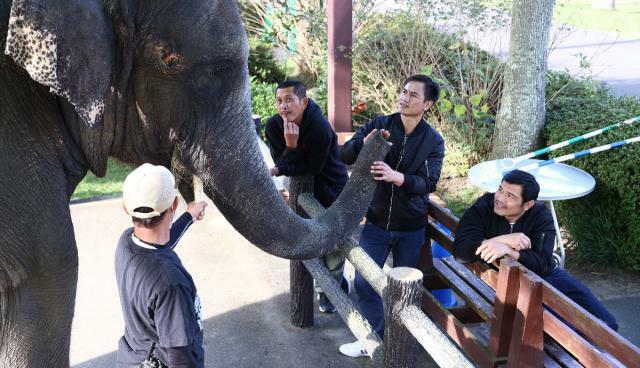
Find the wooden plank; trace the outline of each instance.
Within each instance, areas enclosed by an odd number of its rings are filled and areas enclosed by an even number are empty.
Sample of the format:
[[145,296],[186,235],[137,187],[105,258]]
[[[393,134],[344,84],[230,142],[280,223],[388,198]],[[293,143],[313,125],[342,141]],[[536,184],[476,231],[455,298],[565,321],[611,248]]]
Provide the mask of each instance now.
[[449,256],[441,259],[443,263],[444,263],[469,284],[481,295],[488,301],[491,303],[495,300],[496,292],[484,282],[475,275],[466,267],[462,264],[456,261],[453,256]]
[[562,368],[562,366],[560,365],[554,360],[549,355],[545,354],[543,363],[545,368]]
[[454,235],[457,228],[459,221],[457,217],[445,210],[440,206],[433,201],[429,201],[429,206],[428,215],[451,231]]
[[516,311],[519,295],[519,285],[520,269],[512,262],[507,262],[503,261],[500,267],[498,278],[498,282],[491,323],[491,332],[489,340],[489,350],[497,356],[503,356],[508,354],[512,331],[513,331]]
[[566,296],[551,285],[541,279],[544,285],[543,296],[543,302],[550,308],[584,334],[589,339],[614,356],[624,364],[628,366],[640,365],[640,349],[627,340]]
[[474,262],[465,264],[465,265],[469,270],[483,281],[494,290],[496,290],[498,281],[498,272],[492,268],[490,268],[486,263]]
[[[583,366],[576,361],[575,358],[568,353],[554,340],[548,336],[545,336],[544,340],[546,353],[556,361],[563,367],[570,368],[582,368]],[[546,366],[546,360],[545,362],[545,368]]]
[[442,276],[444,281],[457,293],[465,300],[465,302],[485,320],[490,320],[492,313],[492,306],[462,279],[450,269],[439,259],[434,259],[434,267]]
[[435,241],[449,252],[453,254],[453,238],[451,235],[443,233],[436,225],[431,219],[426,226],[428,237]]
[[482,343],[480,339],[476,336],[465,326],[459,321],[436,300],[431,293],[425,291],[423,297],[422,308],[425,312],[452,340],[457,343],[469,357],[480,367],[494,367],[499,361],[494,358]]
[[509,367],[539,367],[543,366],[544,360],[544,352],[543,348],[544,344],[542,296],[542,284],[536,280],[529,277],[524,273],[520,273],[520,284],[517,305],[518,312],[515,316],[511,342],[509,349],[509,359],[507,365]]
[[[548,311],[544,311],[543,315],[544,327],[544,331],[555,340],[571,354],[575,357],[578,362],[586,367],[619,367],[620,365],[603,354],[576,332]],[[638,360],[627,366],[634,367],[638,367]]]

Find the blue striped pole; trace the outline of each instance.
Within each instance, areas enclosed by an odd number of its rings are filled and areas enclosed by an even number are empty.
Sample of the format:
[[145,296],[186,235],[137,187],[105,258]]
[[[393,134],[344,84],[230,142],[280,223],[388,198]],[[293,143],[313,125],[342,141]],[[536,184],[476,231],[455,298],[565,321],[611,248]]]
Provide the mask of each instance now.
[[510,158],[501,159],[502,166],[509,169],[519,162],[528,159],[544,154],[548,153],[557,149],[565,147],[585,140],[624,125],[629,125],[640,121],[640,116],[639,116],[617,123],[608,126],[564,141],[517,157],[512,159]]
[[[640,136],[612,143],[581,151],[574,153],[561,156],[556,158],[543,161],[527,165],[517,168],[517,169],[525,171],[531,170],[540,167],[556,163],[559,163],[573,159],[589,155],[596,153],[605,151],[622,147],[629,144],[639,142],[640,140]],[[507,172],[511,170],[503,170],[501,173],[502,175]]]

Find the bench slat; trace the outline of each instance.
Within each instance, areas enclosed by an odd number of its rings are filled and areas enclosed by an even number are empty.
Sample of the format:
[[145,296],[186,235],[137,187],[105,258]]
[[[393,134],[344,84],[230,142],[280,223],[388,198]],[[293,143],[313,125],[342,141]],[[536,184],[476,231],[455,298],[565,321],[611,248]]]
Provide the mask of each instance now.
[[464,325],[459,321],[447,310],[439,303],[431,293],[425,290],[423,294],[422,308],[429,317],[433,319],[448,336],[461,347],[466,354],[476,363],[481,367],[492,367],[496,365],[497,360],[492,358],[492,356],[483,344],[481,340],[476,336]]
[[439,229],[433,221],[429,220],[427,227],[427,233],[430,238],[435,241],[449,252],[453,254],[453,237],[448,234],[444,234],[441,229]]
[[479,314],[485,321],[491,319],[493,307],[480,295],[439,259],[434,259],[434,267],[442,275],[444,283],[446,283],[460,295],[461,295],[471,308]]
[[[543,316],[544,331],[546,332],[578,360],[578,362],[586,367],[623,367],[605,356],[577,333],[548,311],[544,311]],[[629,367],[637,367],[638,361],[630,363]]]
[[[549,356],[553,357],[557,361],[564,367],[569,368],[583,368],[582,365],[575,361],[575,358],[565,351],[558,343],[548,336],[545,336],[545,350]],[[545,368],[546,366],[546,359],[545,361]]]
[[429,206],[429,210],[428,215],[438,222],[448,228],[454,235],[457,228],[459,222],[458,218],[451,213],[432,201],[430,201]]
[[619,359],[623,363],[628,366],[640,366],[640,349],[612,330],[606,325],[549,284],[544,281],[543,301],[545,304],[578,329],[591,340]]
[[441,258],[442,262],[452,269],[459,276],[463,279],[469,284],[487,300],[492,303],[495,298],[496,294],[494,290],[481,280],[475,275],[467,268],[463,265],[456,261],[452,255],[447,257]]

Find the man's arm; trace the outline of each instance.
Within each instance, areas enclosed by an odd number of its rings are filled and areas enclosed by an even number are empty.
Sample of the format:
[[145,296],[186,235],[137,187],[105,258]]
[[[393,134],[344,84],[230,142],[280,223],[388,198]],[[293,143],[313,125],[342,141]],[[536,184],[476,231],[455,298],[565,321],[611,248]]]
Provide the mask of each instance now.
[[445,147],[444,140],[439,136],[439,141],[434,150],[430,152],[424,164],[418,170],[415,174],[404,174],[404,181],[401,187],[406,194],[410,195],[424,195],[435,192],[437,183],[440,177],[444,156]]
[[169,247],[174,248],[189,227],[196,221],[202,220],[207,203],[203,201],[199,202],[189,202],[187,206],[187,211],[183,214],[171,225],[170,234]]
[[464,212],[456,231],[453,245],[455,258],[465,262],[472,262],[480,260],[476,252],[477,249],[485,239],[485,233],[482,221],[483,212],[480,204],[481,198]]
[[283,153],[286,148],[286,143],[284,137],[284,132],[278,124],[277,118],[274,116],[267,120],[265,128],[266,143],[269,148],[271,156],[274,162],[278,162],[282,156]]

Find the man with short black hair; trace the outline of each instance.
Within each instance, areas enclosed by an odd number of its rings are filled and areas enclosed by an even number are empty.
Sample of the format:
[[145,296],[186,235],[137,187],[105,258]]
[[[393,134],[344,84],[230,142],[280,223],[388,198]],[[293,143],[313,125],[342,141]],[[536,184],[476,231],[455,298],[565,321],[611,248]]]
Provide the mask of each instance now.
[[[342,190],[348,179],[347,169],[339,158],[337,136],[318,105],[311,99],[306,97],[306,87],[299,81],[289,80],[281,83],[277,86],[275,94],[278,113],[267,120],[265,132],[270,152],[275,164],[270,170],[271,176],[301,176],[312,175],[314,179],[314,196],[325,208],[330,207]],[[344,291],[348,293],[348,282],[343,278],[344,258],[338,249],[322,257],[322,262],[340,285]],[[322,290],[317,286],[319,310],[325,313],[333,313],[336,309]]]
[[457,258],[465,262],[482,261],[492,263],[505,255],[517,261],[537,274],[554,287],[615,330],[619,329],[616,319],[592,293],[589,289],[564,270],[558,267],[552,256],[556,235],[552,213],[541,203],[537,201],[540,187],[534,176],[521,170],[514,170],[505,174],[499,187],[495,193],[488,193],[479,198],[463,215],[457,228],[454,243],[454,253]]
[[[376,117],[359,129],[349,141],[345,143],[341,152],[341,159],[348,164],[355,162],[365,142],[378,131],[393,145],[383,161],[375,161],[371,167],[371,173],[378,182],[372,202],[366,214],[366,223],[361,234],[359,244],[381,268],[389,255],[393,251],[393,267],[416,267],[421,247],[425,242],[424,232],[427,221],[428,195],[435,191],[440,176],[445,150],[443,137],[427,122],[424,115],[438,100],[440,89],[438,84],[425,75],[412,75],[404,81],[398,100],[398,112],[390,115]],[[360,310],[380,337],[384,335],[384,313],[382,299],[361,275],[356,271],[355,282]],[[360,357],[369,355],[360,341],[340,345],[339,352],[352,357]]]
[[115,257],[115,270],[125,324],[125,331],[118,344],[117,365],[122,368],[138,367],[145,359],[158,367],[185,368],[204,368],[203,336],[202,331],[203,324],[200,307],[200,302],[194,282],[173,249],[188,227],[194,222],[203,218],[206,202],[192,202],[187,205],[187,211],[172,223],[178,203],[174,177],[166,167],[143,164],[128,175],[123,186],[123,205],[126,213],[131,216],[135,227],[125,230],[119,240]]

